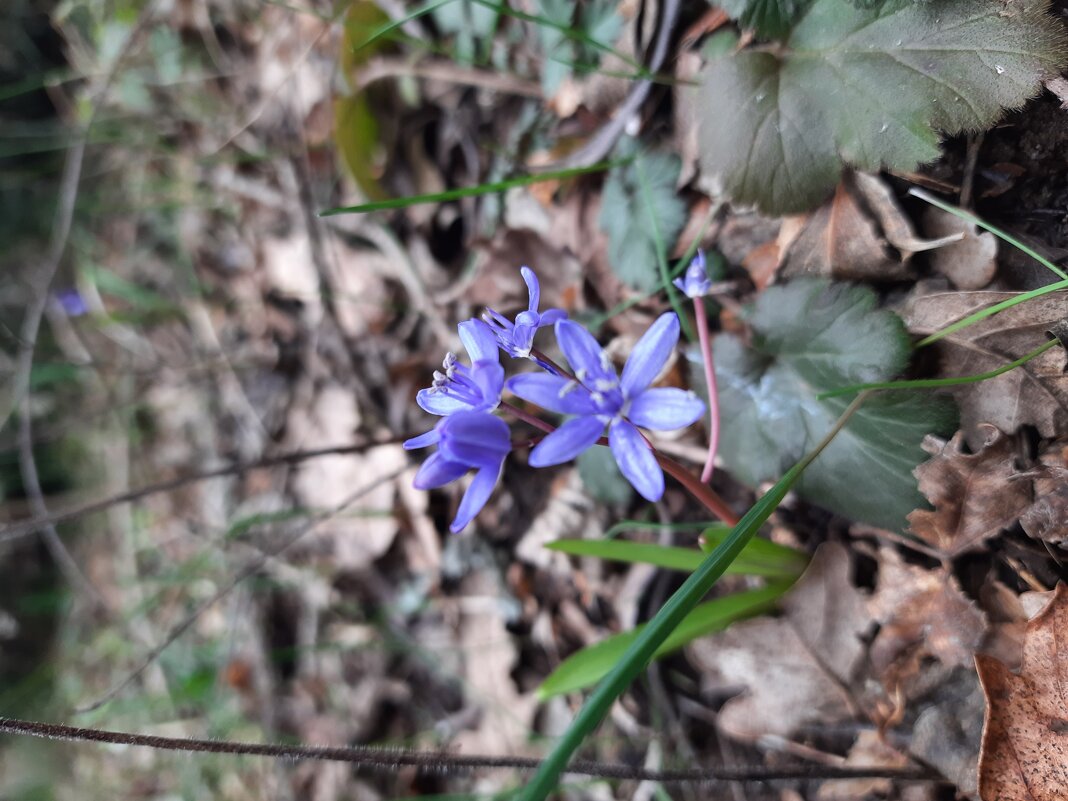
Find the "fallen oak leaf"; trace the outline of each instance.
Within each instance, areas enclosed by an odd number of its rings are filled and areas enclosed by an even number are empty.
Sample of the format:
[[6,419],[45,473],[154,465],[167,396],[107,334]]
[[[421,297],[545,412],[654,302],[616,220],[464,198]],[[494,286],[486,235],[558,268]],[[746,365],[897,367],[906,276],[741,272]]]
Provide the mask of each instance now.
[[[984,439],[979,425],[990,423],[1009,435],[1024,425],[1034,425],[1043,437],[1053,438],[1068,427],[1068,376],[1063,372],[1066,358],[1064,349],[1053,348],[1017,368],[991,379],[957,386],[951,391],[961,411],[961,424],[969,445],[979,447]],[[1048,338],[1045,332],[1063,318],[1068,292],[1059,290],[1007,309],[944,337],[933,344],[940,357],[939,377],[962,377],[991,371],[1024,356]],[[915,334],[930,335],[982,309],[1016,296],[1012,293],[988,291],[938,292],[913,296],[902,313],[908,329]]]
[[871,646],[870,655],[873,668],[892,695],[921,669],[921,659],[932,656],[948,667],[969,666],[986,630],[986,616],[963,593],[954,577],[944,569],[936,570],[905,563],[895,550],[884,548],[879,551],[879,572],[876,590],[868,602],[868,612],[881,626]]
[[1068,627],[1068,587],[1061,583],[1047,606],[1027,624],[1021,669],[1016,674],[992,657],[976,656],[976,665],[987,703],[979,765],[979,790],[981,801],[1058,801],[1064,798],[1068,780],[1068,718],[1065,700],[1068,696],[1068,645],[1062,650],[1061,644]]
[[849,552],[837,543],[824,543],[818,548],[803,576],[783,599],[784,616],[777,618],[765,617],[734,624],[724,632],[692,642],[687,649],[688,657],[701,674],[704,691],[717,694],[729,688],[745,687],[747,691],[728,700],[717,715],[717,724],[724,732],[737,739],[751,741],[768,734],[790,737],[799,727],[811,723],[831,723],[854,717],[859,710],[849,690],[865,670],[863,638],[871,624],[862,593],[851,581]]
[[1013,465],[1014,443],[994,426],[984,426],[988,439],[976,453],[966,453],[963,448],[963,432],[959,431],[947,442],[931,435],[924,439],[924,449],[934,456],[914,470],[920,490],[934,506],[933,510],[919,509],[907,515],[911,531],[945,558],[952,558],[962,553],[982,547],[984,542],[1015,522],[1031,502],[1030,482],[1013,479],[1017,474]]

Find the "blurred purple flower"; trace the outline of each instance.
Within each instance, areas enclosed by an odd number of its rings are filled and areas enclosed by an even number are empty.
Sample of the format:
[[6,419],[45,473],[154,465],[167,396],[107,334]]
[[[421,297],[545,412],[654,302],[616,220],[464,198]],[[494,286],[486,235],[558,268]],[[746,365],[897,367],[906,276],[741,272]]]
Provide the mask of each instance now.
[[704,414],[705,405],[694,393],[675,388],[650,388],[651,383],[665,364],[679,337],[679,321],[674,313],[668,312],[658,318],[635,346],[619,378],[607,355],[591,334],[577,323],[567,320],[557,322],[555,329],[559,344],[575,373],[575,379],[543,373],[531,373],[514,377],[507,382],[508,389],[521,398],[555,412],[574,416],[542,440],[530,454],[529,463],[536,467],[558,464],[572,459],[598,441],[607,425],[611,451],[623,474],[643,497],[651,501],[659,500],[664,490],[663,472],[637,426],[658,430],[672,430],[692,424]]
[[489,325],[479,320],[471,319],[459,324],[459,335],[472,361],[470,368],[460,364],[453,353],[448,353],[443,362],[444,372],[435,371],[433,384],[430,388],[421,390],[417,395],[417,404],[428,413],[438,415],[450,415],[463,411],[492,411],[499,405],[504,383],[504,370],[501,365],[496,338]]
[[68,289],[59,290],[54,293],[54,298],[56,303],[68,317],[76,317],[84,315],[90,311],[84,298],[78,290],[73,288],[66,288]]
[[492,309],[487,309],[482,317],[492,329],[502,350],[513,358],[531,358],[534,336],[538,328],[554,324],[567,317],[567,313],[560,309],[551,309],[539,313],[538,308],[540,301],[540,286],[537,277],[529,267],[522,266],[520,272],[528,288],[529,300],[528,309],[517,314],[514,323]]
[[458,411],[443,419],[429,432],[408,440],[404,444],[405,449],[423,448],[436,443],[439,448],[422,465],[413,482],[415,489],[426,490],[439,487],[458,479],[471,469],[478,471],[464,495],[450,529],[454,533],[461,531],[486,504],[500,476],[505,458],[511,448],[508,426],[503,420],[487,412],[475,411]]
[[688,267],[683,277],[674,279],[673,284],[691,299],[708,295],[713,287],[707,272],[705,254],[699,249]]

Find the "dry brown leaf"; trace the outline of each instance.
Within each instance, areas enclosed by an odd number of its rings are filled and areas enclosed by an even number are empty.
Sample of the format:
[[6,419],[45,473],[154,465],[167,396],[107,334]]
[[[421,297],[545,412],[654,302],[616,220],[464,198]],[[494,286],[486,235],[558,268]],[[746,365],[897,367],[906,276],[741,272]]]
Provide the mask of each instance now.
[[963,448],[963,432],[958,431],[948,442],[932,436],[925,438],[923,446],[934,457],[915,469],[920,490],[934,506],[933,510],[920,509],[908,514],[911,531],[942,555],[951,558],[961,553],[981,547],[984,542],[1015,522],[1031,502],[1031,486],[1026,480],[1013,480],[1017,473],[1014,463],[1015,443],[992,426],[984,426],[988,439],[977,453],[967,454]]
[[996,237],[988,232],[979,232],[975,226],[946,211],[932,206],[927,208],[923,218],[924,230],[932,236],[963,235],[963,240],[932,251],[930,257],[933,270],[947,277],[955,287],[965,290],[976,290],[987,286],[996,274],[998,246]]
[[914,253],[943,247],[960,240],[960,234],[956,232],[947,232],[932,239],[924,239],[917,237],[910,219],[901,208],[892,190],[883,179],[876,175],[862,172],[851,172],[852,184],[872,215],[878,222],[885,240],[902,254],[902,261],[907,261]]
[[[345,510],[345,514],[322,522],[316,529],[316,542],[331,544],[333,567],[342,570],[355,570],[363,568],[386,552],[393,543],[399,528],[396,516],[381,512],[392,510],[396,495],[396,483],[389,482],[375,488]],[[302,505],[313,510],[329,510],[342,504],[357,487],[402,468],[407,462],[407,455],[400,446],[390,444],[372,448],[363,453],[325,456],[307,462],[300,467],[293,481],[293,491]],[[352,393],[338,384],[322,388],[309,406],[296,404],[289,416],[287,429],[294,447],[309,448],[326,447],[349,441],[360,424],[360,415]]]
[[695,641],[688,649],[689,656],[702,675],[704,688],[714,692],[743,686],[748,691],[727,701],[717,717],[719,726],[733,737],[750,740],[769,733],[786,737],[807,723],[831,723],[851,717],[857,709],[847,689],[857,676],[865,655],[862,637],[871,624],[863,594],[851,583],[849,553],[839,544],[825,543],[818,549],[804,575],[783,601],[785,615],[780,618],[761,618],[733,625],[725,632]]
[[[862,730],[842,766],[905,768],[910,764],[907,756],[887,744],[876,730]],[[891,780],[883,778],[865,778],[861,779],[828,781],[821,785],[816,795],[817,801],[854,801],[865,798],[885,796],[891,789]]]
[[[977,448],[984,440],[978,425],[988,422],[1010,435],[1023,425],[1035,425],[1043,437],[1054,437],[1068,427],[1068,375],[1064,374],[1065,351],[1055,347],[1018,368],[991,379],[954,388],[953,394],[961,410],[962,426],[969,444]],[[957,377],[978,374],[1000,367],[1032,351],[1046,340],[1045,330],[1064,317],[1068,293],[1062,290],[1015,306],[947,336],[935,343],[941,359],[940,377]],[[977,291],[921,294],[910,299],[904,311],[905,322],[913,333],[925,335],[933,333],[979,310],[1013,297],[1013,293]]]
[[911,223],[898,204],[890,188],[879,177],[862,173],[850,173],[838,186],[833,198],[816,211],[804,218],[798,229],[785,223],[779,237],[784,276],[821,275],[848,280],[900,280],[914,274],[909,262],[913,253],[945,246],[962,238],[956,231],[932,240],[925,240],[916,236]]
[[792,243],[783,248],[783,276],[818,275],[848,280],[899,280],[913,275],[911,268],[891,253],[874,220],[861,205],[845,183],[839,183],[833,198],[809,216],[804,226]]
[[1040,475],[1034,480],[1035,501],[1022,515],[1020,521],[1025,532],[1031,537],[1063,547],[1068,543],[1068,447],[1061,441],[1049,446],[1040,457]]
[[881,626],[869,650],[873,667],[891,694],[921,670],[922,659],[933,656],[948,667],[970,666],[976,649],[982,640],[986,629],[985,615],[964,595],[955,579],[945,571],[905,564],[897,552],[884,547],[879,554],[878,586],[868,603],[868,611]]
[[1068,648],[1062,649],[1064,634],[1068,629],[1068,589],[1064,584],[1058,586],[1052,601],[1027,625],[1021,670],[1016,675],[994,658],[982,656],[975,658],[987,705],[979,767],[979,792],[982,801],[1060,801],[1068,787],[1068,708],[1065,701],[1068,696]]

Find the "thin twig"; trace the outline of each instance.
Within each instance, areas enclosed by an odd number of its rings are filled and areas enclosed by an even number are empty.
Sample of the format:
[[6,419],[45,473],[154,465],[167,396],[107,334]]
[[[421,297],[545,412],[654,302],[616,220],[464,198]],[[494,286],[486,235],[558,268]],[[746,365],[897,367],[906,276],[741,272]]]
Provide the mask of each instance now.
[[[5,718],[0,718],[0,732],[56,740],[92,742],[184,752],[257,756],[287,760],[305,759],[351,763],[364,770],[393,773],[401,766],[411,766],[422,772],[438,774],[483,769],[508,769],[528,771],[539,767],[537,758],[464,755],[442,752],[366,747],[339,747],[271,744],[157,736],[77,727],[67,725]],[[576,761],[569,766],[568,773],[604,778],[671,783],[757,782],[808,779],[885,778],[898,781],[946,783],[944,778],[929,769],[896,769],[879,766],[838,767],[808,764],[770,768],[762,766],[656,771],[618,763]]]
[[28,535],[45,525],[54,525],[106,510],[115,506],[138,501],[152,495],[173,491],[192,483],[244,473],[252,470],[283,465],[292,466],[308,460],[325,456],[358,453],[374,447],[402,442],[411,436],[406,436],[289,452],[266,457],[252,462],[234,464],[210,470],[193,473],[133,489],[67,509],[13,522],[0,528],[0,543]]
[[445,59],[436,59],[413,63],[410,59],[395,57],[380,57],[371,60],[360,69],[355,78],[355,89],[360,92],[375,82],[388,78],[409,77],[437,80],[449,83],[476,87],[506,94],[542,99],[544,95],[539,83],[522,79],[495,71],[466,67]]
[[96,700],[73,711],[78,714],[94,711],[112,699],[137,678],[207,610],[228,595],[244,581],[264,568],[270,560],[278,557],[323,523],[338,515],[366,494],[395,479],[408,469],[406,465],[355,491],[334,508],[315,517],[279,546],[265,550],[242,569],[230,581],[197,607],[193,612],[171,629],[163,641],[144,656],[137,666]]
[[[582,147],[564,159],[543,169],[556,169],[592,165],[604,159],[610,152],[632,118],[639,110],[649,95],[653,82],[650,78],[642,78],[634,83],[626,99],[613,118]],[[665,0],[662,8],[662,17],[648,67],[648,73],[656,73],[665,61],[671,33],[674,28],[681,4],[681,0]]]

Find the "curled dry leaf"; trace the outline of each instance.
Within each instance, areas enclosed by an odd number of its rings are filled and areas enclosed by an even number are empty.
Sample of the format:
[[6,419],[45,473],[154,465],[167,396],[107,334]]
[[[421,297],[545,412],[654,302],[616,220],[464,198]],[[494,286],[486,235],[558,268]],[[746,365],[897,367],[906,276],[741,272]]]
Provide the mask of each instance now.
[[977,454],[966,453],[963,446],[963,432],[959,431],[947,442],[928,435],[923,447],[934,456],[915,470],[920,490],[934,506],[933,510],[919,509],[907,515],[912,532],[943,556],[949,558],[980,547],[988,539],[1015,522],[1031,502],[1031,486],[1026,480],[1014,479],[1018,474],[1014,466],[1015,442],[992,426],[985,426],[988,438]]
[[[978,448],[984,438],[979,425],[988,422],[1010,435],[1023,425],[1035,425],[1043,437],[1054,437],[1068,428],[1068,374],[1064,374],[1065,350],[1056,347],[1020,367],[988,380],[954,387],[953,394],[960,408],[962,426],[969,444]],[[961,377],[993,370],[1027,354],[1046,341],[1045,331],[1063,317],[1068,291],[1048,294],[1010,308],[938,340],[934,345],[940,356],[940,377]],[[921,294],[910,299],[904,311],[905,323],[914,334],[931,334],[986,307],[1013,297],[1013,293],[977,291]]]
[[1022,515],[1020,521],[1025,532],[1033,538],[1064,547],[1068,542],[1068,446],[1062,441],[1052,445],[1040,457],[1039,474],[1034,481],[1035,501]]
[[964,595],[955,579],[947,571],[906,564],[895,551],[887,548],[880,551],[878,585],[868,604],[868,611],[881,626],[869,650],[874,670],[892,694],[921,669],[921,662],[926,657],[934,657],[948,667],[970,666],[976,649],[982,641],[986,627],[985,615]]
[[784,257],[783,276],[818,275],[845,280],[900,280],[911,276],[912,272],[909,266],[891,253],[874,220],[866,211],[844,182],[838,185],[833,198],[807,217],[795,239],[786,246],[780,241]]
[[735,738],[751,740],[766,734],[789,736],[808,723],[830,723],[850,718],[857,708],[848,690],[860,671],[865,651],[862,638],[872,622],[865,608],[864,596],[850,581],[849,553],[839,544],[825,543],[819,547],[805,573],[783,601],[784,617],[761,618],[737,624],[722,633],[695,641],[688,649],[689,656],[703,676],[704,689],[711,693],[744,686],[746,692],[727,701],[718,715],[718,726]]
[[979,232],[975,226],[944,210],[931,206],[926,209],[923,219],[924,229],[933,236],[962,235],[962,240],[931,252],[930,258],[933,269],[948,278],[955,287],[966,290],[976,290],[987,286],[996,274],[998,245],[995,236],[988,232]]
[[1044,610],[1029,622],[1025,637],[1021,670],[1015,674],[995,659],[983,656],[975,658],[987,704],[979,766],[979,792],[982,801],[1061,801],[1068,786],[1068,712],[1064,703],[1068,695],[1068,646],[1064,645],[1064,634],[1068,629],[1068,587],[1061,584]]
[[[833,198],[813,213],[801,218],[788,218],[780,233],[779,244],[782,254],[784,276],[807,275],[822,275],[844,280],[900,280],[914,275],[909,259],[916,252],[940,248],[959,241],[963,235],[957,231],[944,231],[935,239],[927,240],[917,237],[910,221],[898,204],[891,189],[877,176],[864,173],[847,173],[837,187]],[[790,225],[792,219],[801,219],[800,224]]]

